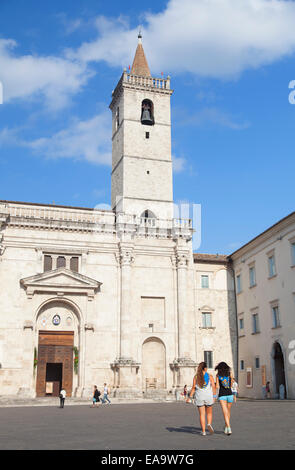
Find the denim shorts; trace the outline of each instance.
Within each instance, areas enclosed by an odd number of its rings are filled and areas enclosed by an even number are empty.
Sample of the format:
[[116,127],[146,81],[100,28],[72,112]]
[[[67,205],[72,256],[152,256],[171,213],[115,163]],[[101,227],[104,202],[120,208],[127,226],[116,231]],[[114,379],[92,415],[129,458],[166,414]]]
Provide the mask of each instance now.
[[228,403],[233,403],[234,398],[233,395],[225,395],[227,396],[222,396],[218,398],[220,402],[222,400],[227,402]]

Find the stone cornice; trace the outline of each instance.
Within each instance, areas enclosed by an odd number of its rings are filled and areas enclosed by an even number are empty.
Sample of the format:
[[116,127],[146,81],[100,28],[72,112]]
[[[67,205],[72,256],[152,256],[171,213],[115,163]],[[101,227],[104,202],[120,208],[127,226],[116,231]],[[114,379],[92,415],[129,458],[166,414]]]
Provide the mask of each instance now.
[[286,228],[295,223],[295,212],[294,212],[285,217],[269,228],[254,238],[237,250],[230,255],[229,254],[229,259],[235,261],[247,253],[261,245],[274,236],[275,236]]

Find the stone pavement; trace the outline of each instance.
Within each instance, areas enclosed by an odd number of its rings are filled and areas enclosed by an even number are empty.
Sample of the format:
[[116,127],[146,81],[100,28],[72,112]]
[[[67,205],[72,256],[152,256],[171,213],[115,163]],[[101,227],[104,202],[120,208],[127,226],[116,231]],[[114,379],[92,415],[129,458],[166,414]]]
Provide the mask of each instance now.
[[295,401],[269,401],[240,400],[232,409],[232,436],[227,436],[223,434],[224,421],[219,403],[213,406],[213,422],[215,431],[213,435],[201,436],[198,414],[195,406],[181,402],[165,403],[137,403],[104,405],[96,409],[76,403],[77,406],[68,406],[70,402],[66,400],[65,409],[60,409],[57,404],[48,406],[5,406],[0,411],[0,450],[142,450],[215,450],[238,449],[242,450],[267,449],[295,449]]
[[[17,396],[0,396],[0,408],[4,407],[47,406],[59,406],[59,397],[47,397],[29,398]],[[137,404],[165,402],[177,402],[174,396],[164,398],[160,397],[148,398],[121,398],[109,397],[113,405],[114,404]],[[92,402],[91,398],[85,398],[71,397],[66,399],[67,406],[78,405],[90,405]],[[261,399],[261,400],[245,398],[239,398],[239,401],[262,402],[271,402],[278,403],[280,400],[269,399],[265,400]],[[295,403],[295,400],[284,400],[280,402],[291,402]],[[183,403],[183,398],[178,401]]]
[[[14,397],[10,396],[0,396],[0,407],[21,407],[44,406],[55,406],[55,407],[59,405],[59,397],[49,397],[27,398],[23,398],[18,396]],[[175,398],[168,399],[156,398],[151,399],[143,398],[130,399],[124,398],[119,398],[109,397],[113,405],[114,404],[122,404],[143,403],[172,402],[176,401]],[[87,398],[69,397],[71,398],[66,398],[66,402],[67,406],[78,405],[88,405],[92,404],[92,400]]]

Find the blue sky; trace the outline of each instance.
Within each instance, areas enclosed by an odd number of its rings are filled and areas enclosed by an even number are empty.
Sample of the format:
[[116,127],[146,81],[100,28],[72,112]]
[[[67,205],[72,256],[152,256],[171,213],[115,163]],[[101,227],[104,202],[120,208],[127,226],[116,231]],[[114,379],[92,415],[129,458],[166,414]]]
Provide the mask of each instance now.
[[228,254],[294,210],[294,145],[295,105],[290,105],[288,84],[295,79],[295,3],[275,0],[194,0],[149,1],[147,10],[141,2],[130,0],[109,2],[89,0],[39,2],[34,0],[0,0],[0,78],[4,88],[4,102],[0,107],[0,199],[92,207],[110,203],[110,188],[111,116],[108,106],[114,89],[124,67],[131,66],[137,43],[137,30],[141,24],[145,51],[153,76],[171,75],[172,97],[172,151],[174,162],[174,200],[202,204],[202,241],[199,252]]

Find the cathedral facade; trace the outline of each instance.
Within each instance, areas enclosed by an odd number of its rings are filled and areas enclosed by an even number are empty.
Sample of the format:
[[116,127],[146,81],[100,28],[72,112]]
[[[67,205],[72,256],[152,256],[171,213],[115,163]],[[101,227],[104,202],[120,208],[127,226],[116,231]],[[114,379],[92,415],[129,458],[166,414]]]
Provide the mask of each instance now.
[[112,94],[112,139],[111,210],[103,210],[7,201],[0,201],[0,395],[57,396],[61,387],[65,388],[68,396],[90,396],[94,383],[100,387],[107,382],[116,396],[148,396],[153,393],[172,394],[186,385],[190,386],[198,363],[205,359],[211,371],[219,361],[226,361],[235,370],[237,359],[237,344],[234,278],[227,256],[193,254],[192,243],[193,229],[191,219],[174,219],[171,148],[170,78],[155,78],[151,76],[140,38],[130,73],[125,70]]

